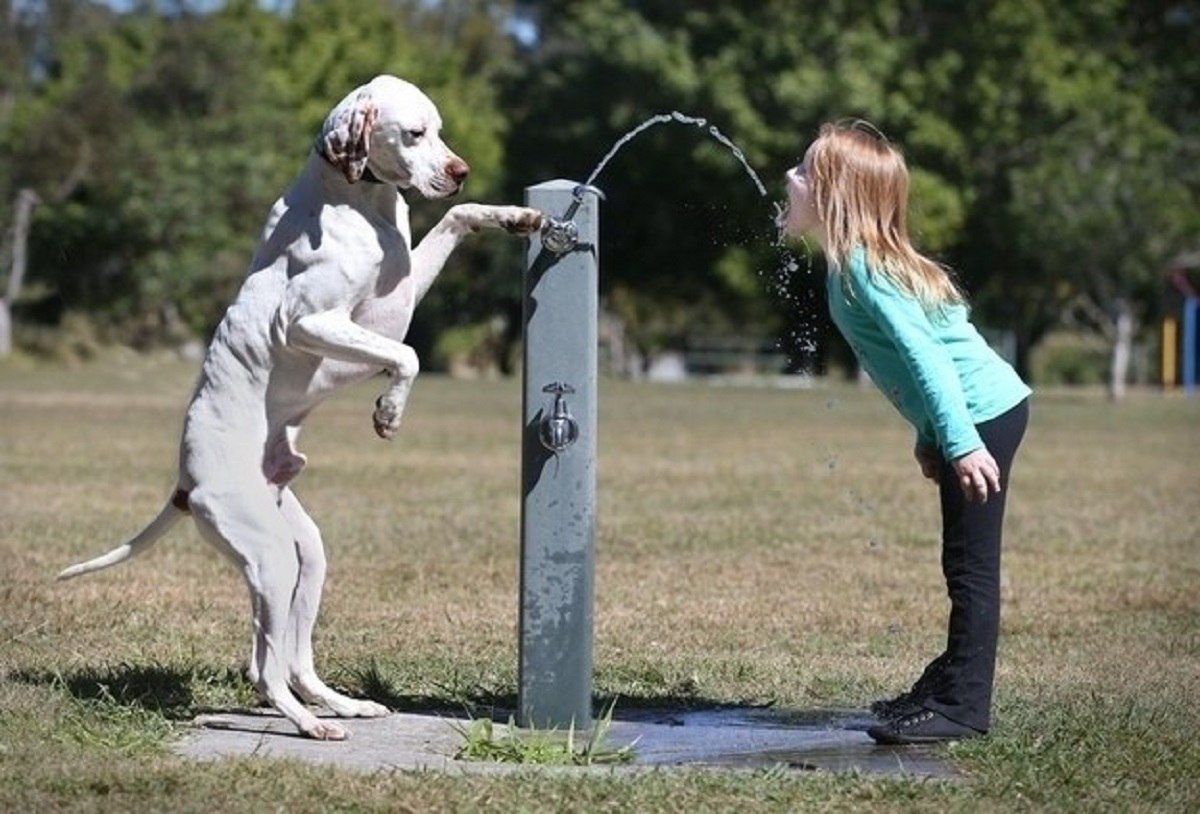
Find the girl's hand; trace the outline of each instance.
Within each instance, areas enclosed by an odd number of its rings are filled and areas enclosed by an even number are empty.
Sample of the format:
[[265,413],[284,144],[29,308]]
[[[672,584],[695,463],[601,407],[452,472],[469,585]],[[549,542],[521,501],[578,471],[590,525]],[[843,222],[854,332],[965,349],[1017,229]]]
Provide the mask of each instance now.
[[999,467],[986,448],[980,448],[953,461],[952,466],[958,478],[966,499],[970,502],[986,503],[990,494],[997,494],[1001,491]]
[[941,457],[936,448],[919,444],[914,447],[913,453],[924,477],[937,483],[940,479]]

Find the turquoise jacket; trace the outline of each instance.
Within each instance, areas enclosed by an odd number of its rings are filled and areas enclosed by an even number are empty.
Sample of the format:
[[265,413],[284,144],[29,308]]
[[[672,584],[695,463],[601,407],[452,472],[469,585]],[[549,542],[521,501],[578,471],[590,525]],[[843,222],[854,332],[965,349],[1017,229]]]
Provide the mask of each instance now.
[[827,283],[827,296],[831,317],[848,342],[861,365],[881,391],[917,430],[917,444],[938,448],[948,461],[984,447],[975,425],[1002,415],[1032,393],[1007,362],[994,352],[970,322],[966,305],[952,305],[930,314],[919,303],[880,274],[868,271],[865,251],[855,250],[845,268],[831,270]]

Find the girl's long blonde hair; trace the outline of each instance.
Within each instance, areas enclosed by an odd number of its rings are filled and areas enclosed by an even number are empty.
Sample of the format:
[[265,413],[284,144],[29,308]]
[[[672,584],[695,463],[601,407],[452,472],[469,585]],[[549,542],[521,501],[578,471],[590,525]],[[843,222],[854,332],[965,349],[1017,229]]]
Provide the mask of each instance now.
[[873,127],[861,121],[823,125],[809,152],[808,180],[825,238],[824,250],[833,269],[846,266],[853,251],[860,247],[866,252],[869,270],[879,273],[920,302],[927,311],[933,311],[966,301],[946,268],[915,250],[907,233],[908,171],[902,154]]

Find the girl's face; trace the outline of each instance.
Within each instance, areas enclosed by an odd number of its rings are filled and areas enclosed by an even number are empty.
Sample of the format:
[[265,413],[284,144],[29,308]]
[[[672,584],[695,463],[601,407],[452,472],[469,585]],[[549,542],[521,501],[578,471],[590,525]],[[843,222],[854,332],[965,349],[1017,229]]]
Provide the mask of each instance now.
[[787,209],[780,215],[777,224],[788,237],[799,238],[817,233],[820,223],[808,176],[812,149],[810,147],[801,163],[787,172],[785,176],[786,191],[788,200]]

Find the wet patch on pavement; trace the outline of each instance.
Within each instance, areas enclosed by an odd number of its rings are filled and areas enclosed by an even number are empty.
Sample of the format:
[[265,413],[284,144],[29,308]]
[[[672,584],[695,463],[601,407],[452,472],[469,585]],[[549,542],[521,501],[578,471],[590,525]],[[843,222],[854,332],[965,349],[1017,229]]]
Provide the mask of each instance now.
[[[962,777],[934,748],[878,746],[865,733],[874,720],[867,712],[855,710],[788,710],[769,707],[718,707],[701,709],[628,709],[616,713],[607,734],[607,745],[615,749],[632,743],[635,759],[630,763],[567,770],[586,772],[639,771],[679,768],[749,770],[773,768],[796,771],[851,772],[950,780]],[[432,770],[465,773],[529,770],[531,766],[460,761],[454,757],[464,740],[459,730],[466,720],[455,716],[404,712],[377,719],[353,719],[341,721],[351,734],[349,741],[317,742],[300,736],[288,721],[269,710],[245,710],[200,716],[189,733],[174,746],[175,753],[200,760],[255,756],[291,759],[366,771],[393,770]],[[507,713],[495,715],[497,736],[506,732]]]
[[683,765],[740,768],[784,768],[899,775],[946,779],[955,779],[961,775],[931,748],[878,746],[865,732],[876,721],[868,712],[857,710],[790,710],[771,707],[722,707],[692,710],[628,710],[613,722],[609,738],[617,745],[636,741],[637,763],[645,765]]

